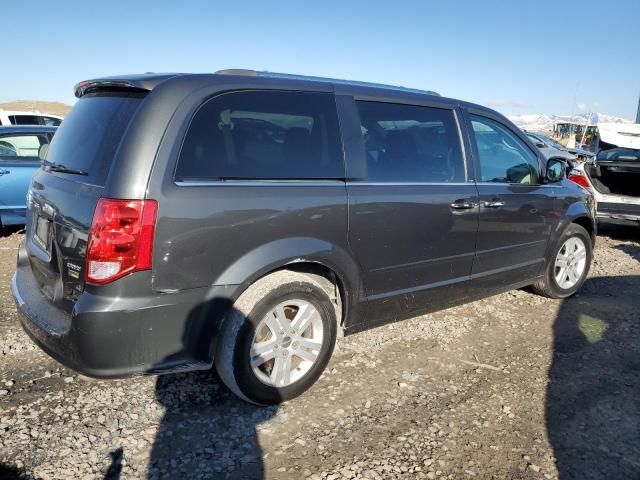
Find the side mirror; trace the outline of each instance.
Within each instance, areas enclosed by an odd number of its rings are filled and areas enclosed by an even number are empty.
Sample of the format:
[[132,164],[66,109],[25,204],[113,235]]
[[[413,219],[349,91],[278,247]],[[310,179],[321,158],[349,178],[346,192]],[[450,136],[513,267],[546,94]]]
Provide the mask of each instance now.
[[547,161],[547,165],[545,177],[548,183],[556,183],[561,181],[565,177],[566,167],[567,169],[566,163],[564,159],[556,158],[551,157]]

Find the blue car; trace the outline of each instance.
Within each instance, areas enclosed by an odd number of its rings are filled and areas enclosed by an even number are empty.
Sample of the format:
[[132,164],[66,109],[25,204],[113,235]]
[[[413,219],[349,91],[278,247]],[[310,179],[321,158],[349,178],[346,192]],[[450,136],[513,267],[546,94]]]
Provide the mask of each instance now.
[[56,127],[44,126],[9,126],[0,128],[0,226],[25,224],[26,198],[32,175],[40,166],[40,160],[45,154],[49,144],[56,130]]

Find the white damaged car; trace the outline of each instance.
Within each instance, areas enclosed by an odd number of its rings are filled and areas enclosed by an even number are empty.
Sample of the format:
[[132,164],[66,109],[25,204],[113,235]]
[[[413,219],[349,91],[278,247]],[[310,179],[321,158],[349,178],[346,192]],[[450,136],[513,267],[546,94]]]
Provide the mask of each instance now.
[[596,202],[596,212],[598,221],[612,223],[640,226],[640,124],[598,123],[599,142],[597,155],[593,161],[575,164],[568,175],[568,179],[580,185],[592,193]]

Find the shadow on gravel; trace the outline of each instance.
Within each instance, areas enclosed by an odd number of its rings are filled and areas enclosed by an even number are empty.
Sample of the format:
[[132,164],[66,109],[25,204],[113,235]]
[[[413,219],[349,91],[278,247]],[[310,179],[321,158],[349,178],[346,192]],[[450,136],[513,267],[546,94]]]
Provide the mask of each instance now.
[[640,315],[639,276],[592,278],[586,282],[582,293],[564,301],[554,324],[554,350],[546,402],[546,418],[548,434],[554,451],[560,480],[619,479],[640,478]]
[[615,240],[640,242],[640,226],[630,226],[610,224],[598,224],[598,235],[607,236]]
[[0,226],[0,238],[3,238],[8,237],[16,233],[24,233],[24,226],[5,226],[7,227]]
[[158,377],[156,387],[156,399],[167,408],[155,438],[149,463],[149,478],[194,478],[201,475],[205,478],[258,479],[264,478],[261,449],[257,437],[256,426],[275,414],[277,407],[260,408],[242,401],[228,391],[213,372],[202,372],[173,374]]
[[123,450],[122,448],[119,448],[110,453],[111,459],[111,463],[105,475],[104,480],[119,480],[122,468]]
[[0,479],[5,480],[30,480],[33,478],[24,472],[25,471],[14,466],[4,464],[0,462]]
[[627,254],[640,263],[640,245],[628,244],[620,244],[613,247]]
[[[185,373],[176,373],[159,376],[156,383],[156,400],[165,407],[165,413],[157,432],[149,461],[149,479],[182,478],[222,478],[234,480],[264,479],[262,452],[257,435],[257,426],[275,415],[279,407],[258,407],[241,400],[227,389],[214,370]],[[186,351],[199,352],[196,356],[205,356],[210,348],[213,331],[217,328],[211,312],[226,311],[231,307],[226,299],[213,299],[191,311],[181,339]]]

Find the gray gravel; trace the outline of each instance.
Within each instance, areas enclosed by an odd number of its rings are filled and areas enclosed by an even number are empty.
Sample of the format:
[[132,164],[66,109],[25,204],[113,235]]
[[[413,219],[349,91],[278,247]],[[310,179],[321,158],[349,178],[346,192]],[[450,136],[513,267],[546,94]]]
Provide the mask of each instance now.
[[10,280],[20,233],[0,235],[0,463],[0,478],[252,478],[373,479],[406,478],[448,479],[471,478],[609,478],[640,478],[640,367],[638,318],[640,282],[640,233],[630,229],[609,229],[599,237],[591,278],[580,295],[564,302],[548,300],[520,290],[340,339],[338,351],[317,385],[301,397],[279,407],[256,408],[236,399],[211,372],[105,381],[90,380],[60,366],[34,346],[20,328],[10,295]]

